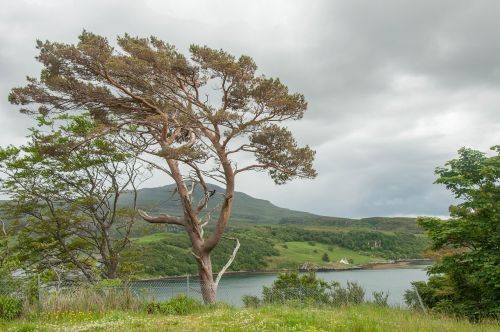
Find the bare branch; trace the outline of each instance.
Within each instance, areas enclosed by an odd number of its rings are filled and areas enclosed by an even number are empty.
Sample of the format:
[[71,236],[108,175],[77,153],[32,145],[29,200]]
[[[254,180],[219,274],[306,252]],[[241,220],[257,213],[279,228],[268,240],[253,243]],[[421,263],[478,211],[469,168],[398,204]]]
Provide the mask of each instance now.
[[185,220],[181,218],[165,214],[159,214],[161,215],[155,217],[148,214],[144,211],[140,209],[137,210],[140,216],[146,221],[150,223],[169,224],[174,224],[184,226],[186,226]]
[[240,247],[240,243],[238,239],[233,237],[224,237],[224,238],[237,241],[236,242],[236,244],[231,256],[230,257],[228,261],[220,271],[217,276],[216,280],[215,281],[215,287],[217,288],[220,281],[223,275],[230,266],[234,260],[238,251]]

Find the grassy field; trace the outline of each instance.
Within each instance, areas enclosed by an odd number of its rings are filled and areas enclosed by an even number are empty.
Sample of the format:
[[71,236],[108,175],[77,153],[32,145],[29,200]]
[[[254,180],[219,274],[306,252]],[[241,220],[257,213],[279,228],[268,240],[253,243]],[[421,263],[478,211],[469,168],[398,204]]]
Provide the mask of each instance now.
[[[342,258],[352,259],[354,265],[358,265],[378,261],[384,261],[385,259],[381,257],[364,255],[352,250],[336,246],[331,246],[315,242],[286,242],[275,244],[275,248],[279,251],[279,256],[274,256],[266,257],[267,265],[267,269],[272,269],[295,268],[307,262],[323,267],[340,268],[345,268],[350,266],[339,263]],[[135,244],[148,244],[157,242],[162,240],[178,238],[184,235],[164,233],[157,233],[132,239]],[[326,262],[323,259],[324,252],[328,255],[330,261]],[[179,249],[188,252],[190,249]]]
[[132,242],[133,241],[138,244],[143,244],[155,242],[162,240],[167,239],[172,236],[168,233],[167,233],[161,232],[163,233],[155,233],[136,238],[132,238]]
[[303,308],[276,306],[271,306],[258,309],[238,309],[223,307],[204,309],[196,313],[187,315],[165,315],[127,312],[121,311],[102,313],[68,312],[37,316],[11,322],[0,322],[0,330],[12,332],[45,331],[164,331],[345,331],[409,331],[451,331],[455,332],[468,331],[478,331],[491,332],[500,330],[498,323],[490,322],[478,324],[472,324],[467,321],[432,315],[428,317],[422,314],[406,310],[363,305],[335,309]]
[[[330,246],[314,242],[287,242],[275,245],[275,247],[280,252],[279,256],[268,257],[269,268],[296,268],[306,262],[318,265],[324,267],[334,267],[341,268],[347,266],[339,263],[339,260],[343,258],[348,258],[353,260],[353,265],[365,264],[370,262],[379,261],[383,261],[384,259],[380,257],[373,257],[360,254],[354,251],[336,246]],[[329,258],[329,262],[325,262],[322,258],[325,252]]]

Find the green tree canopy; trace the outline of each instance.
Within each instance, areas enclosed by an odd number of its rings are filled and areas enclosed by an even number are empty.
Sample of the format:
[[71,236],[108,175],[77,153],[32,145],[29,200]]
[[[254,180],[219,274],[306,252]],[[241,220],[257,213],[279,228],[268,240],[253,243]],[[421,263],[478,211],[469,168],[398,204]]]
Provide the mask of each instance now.
[[[249,56],[236,57],[222,50],[196,45],[191,46],[188,58],[172,46],[155,37],[141,38],[125,35],[118,38],[116,48],[104,37],[84,31],[75,45],[52,42],[38,42],[39,54],[37,58],[43,66],[40,78],[29,78],[26,86],[13,89],[9,97],[10,102],[21,106],[21,111],[30,114],[36,113],[50,116],[88,111],[99,124],[91,135],[96,137],[116,132],[125,146],[157,157],[154,166],[165,172],[175,182],[179,199],[183,207],[183,216],[160,215],[155,217],[141,211],[141,215],[147,222],[173,224],[184,228],[192,244],[193,256],[197,262],[204,300],[210,303],[214,302],[218,282],[225,268],[221,270],[214,281],[210,255],[224,235],[233,204],[236,176],[246,171],[266,171],[278,185],[297,178],[313,178],[316,174],[313,165],[315,152],[307,146],[301,148],[283,122],[301,119],[308,105],[301,93],[292,93],[280,80],[257,74],[257,66]],[[218,208],[214,231],[209,234],[202,229],[210,221],[203,218],[209,200],[215,193],[209,191],[207,179],[222,183],[225,187],[223,203]],[[202,186],[205,198],[198,202],[192,201],[193,186]],[[228,263],[235,257],[236,250]]]
[[122,192],[129,189],[133,192],[145,169],[130,153],[119,149],[114,136],[108,135],[104,138],[90,135],[99,125],[88,115],[62,116],[50,121],[43,116],[39,118],[39,127],[31,130],[30,141],[24,146],[0,149],[0,172],[5,176],[0,182],[0,191],[8,195],[11,200],[4,204],[6,216],[13,220],[18,219],[24,226],[16,238],[18,256],[26,270],[61,272],[57,275],[77,271],[93,282],[99,277],[116,278],[122,270],[121,252],[129,243],[129,237],[136,213],[133,206],[131,209],[118,207],[118,201]]
[[463,148],[458,151],[459,157],[449,161],[442,167],[435,169],[438,176],[436,183],[445,185],[454,195],[458,202],[450,207],[450,219],[444,220],[436,218],[419,218],[418,222],[426,231],[432,243],[432,249],[443,253],[441,258],[428,270],[432,277],[425,290],[428,305],[473,318],[488,316],[499,317],[500,313],[500,146],[495,146],[491,149],[497,154],[491,156],[476,150]]

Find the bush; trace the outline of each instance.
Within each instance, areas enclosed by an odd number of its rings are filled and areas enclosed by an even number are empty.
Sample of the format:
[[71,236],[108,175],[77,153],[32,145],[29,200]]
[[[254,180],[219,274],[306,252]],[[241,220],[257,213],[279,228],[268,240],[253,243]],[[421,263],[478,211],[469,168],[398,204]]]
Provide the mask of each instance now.
[[256,296],[248,295],[243,295],[242,300],[243,303],[246,308],[257,308],[261,306],[262,302],[260,298]]
[[321,304],[328,303],[328,295],[327,290],[330,288],[328,283],[316,278],[316,274],[312,273],[300,276],[296,272],[288,273],[279,274],[278,279],[274,281],[271,287],[263,286],[263,303],[281,303],[293,301]]
[[203,307],[202,303],[197,300],[190,298],[185,295],[179,295],[165,302],[151,302],[146,304],[145,307],[146,312],[150,314],[156,314],[179,315],[185,315],[200,311]]
[[342,287],[339,283],[335,282],[332,283],[331,300],[332,305],[337,306],[343,306],[355,304],[361,304],[365,302],[364,300],[365,292],[363,288],[359,284],[355,282],[349,282],[348,280],[346,288]]
[[373,303],[376,305],[386,307],[388,306],[388,300],[389,294],[384,292],[385,291],[375,291],[371,293],[373,294],[374,299]]
[[12,320],[19,317],[21,315],[22,309],[22,301],[16,298],[9,296],[0,296],[0,319],[7,320]]
[[329,262],[330,261],[329,256],[327,253],[324,253],[322,257],[322,261],[327,262]]

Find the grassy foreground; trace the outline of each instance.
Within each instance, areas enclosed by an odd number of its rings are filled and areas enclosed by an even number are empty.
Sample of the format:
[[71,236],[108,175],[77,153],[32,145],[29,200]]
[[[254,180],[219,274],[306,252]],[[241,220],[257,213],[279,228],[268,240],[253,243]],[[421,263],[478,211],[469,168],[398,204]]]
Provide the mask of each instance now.
[[479,324],[472,324],[464,320],[458,320],[448,317],[432,315],[428,317],[422,314],[406,310],[390,308],[377,307],[369,305],[362,305],[340,308],[330,309],[275,306],[269,306],[257,309],[238,309],[226,307],[207,308],[193,314],[185,315],[166,315],[139,313],[120,311],[101,313],[75,312],[55,313],[40,315],[10,322],[0,322],[0,331],[33,331],[191,331],[385,331],[458,331],[500,331],[500,325],[495,322],[486,322]]

